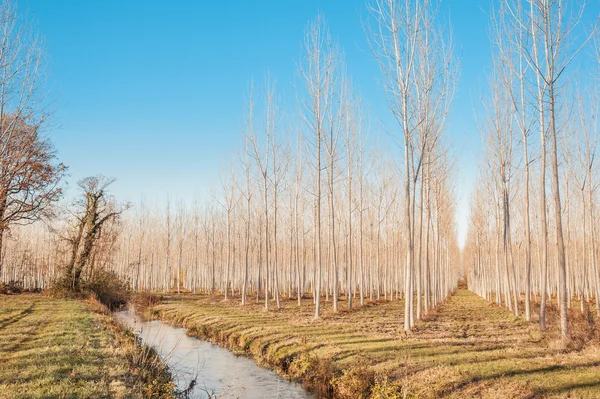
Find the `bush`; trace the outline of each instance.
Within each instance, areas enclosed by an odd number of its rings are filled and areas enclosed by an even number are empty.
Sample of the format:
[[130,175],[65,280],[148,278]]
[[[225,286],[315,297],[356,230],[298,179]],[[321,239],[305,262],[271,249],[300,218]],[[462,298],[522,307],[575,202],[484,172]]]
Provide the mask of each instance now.
[[12,280],[7,283],[1,282],[0,283],[0,294],[19,294],[23,292],[23,286],[22,282],[18,281]]
[[137,310],[141,311],[153,306],[157,304],[162,300],[162,296],[159,296],[146,291],[143,291],[136,294],[133,298],[133,302]]
[[355,366],[343,370],[341,375],[333,378],[332,384],[335,388],[336,396],[341,399],[365,399],[371,397],[371,392],[375,383],[375,373],[366,361],[365,359],[359,358]]
[[317,397],[333,397],[334,387],[332,384],[333,377],[337,374],[334,364],[331,358],[320,358],[314,354],[309,352],[301,352],[288,366],[287,374],[292,378],[301,380],[304,386],[317,392]]
[[73,292],[72,287],[72,278],[65,273],[60,271],[52,280],[51,279],[49,292],[53,295],[58,297],[79,298],[83,298],[87,295],[83,295],[83,293],[79,293]]
[[88,281],[84,281],[82,285],[83,290],[93,294],[100,302],[104,304],[112,310],[116,309],[126,304],[130,297],[130,292],[128,283],[120,279],[115,272],[102,269],[98,269],[94,274],[92,279]]
[[411,397],[407,392],[403,392],[400,388],[390,381],[385,377],[376,381],[374,386],[372,390],[371,399],[402,399]]
[[76,291],[72,290],[72,279],[67,273],[61,273],[51,281],[50,292],[53,296],[82,299],[88,298],[91,295],[111,310],[116,309],[127,303],[130,297],[129,285],[118,277],[115,272],[102,269],[98,269],[90,280],[82,281],[80,290]]

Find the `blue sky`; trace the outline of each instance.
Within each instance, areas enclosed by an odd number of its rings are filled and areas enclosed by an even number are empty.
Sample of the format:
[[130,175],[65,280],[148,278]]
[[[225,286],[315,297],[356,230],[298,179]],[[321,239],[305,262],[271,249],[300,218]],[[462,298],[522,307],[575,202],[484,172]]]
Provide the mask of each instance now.
[[[241,143],[241,126],[249,80],[261,83],[267,71],[277,80],[280,94],[288,109],[294,109],[293,83],[306,24],[320,12],[324,14],[333,36],[345,51],[349,70],[368,110],[372,130],[390,130],[379,122],[390,118],[378,82],[380,70],[370,54],[361,22],[367,15],[364,0],[155,1],[20,0],[19,9],[45,38],[49,63],[51,97],[56,111],[51,135],[61,160],[70,166],[70,185],[80,178],[99,173],[118,178],[113,191],[122,198],[136,202],[143,195],[149,203],[164,203],[168,192],[174,198],[190,198],[196,193],[204,197],[217,182],[222,166],[227,164]],[[467,202],[476,173],[479,138],[475,125],[473,106],[477,104],[490,62],[490,47],[487,37],[489,0],[447,0],[442,2],[442,13],[452,20],[457,52],[461,60],[461,77],[446,132],[458,157],[457,192],[461,201],[458,223],[463,236],[466,228]]]

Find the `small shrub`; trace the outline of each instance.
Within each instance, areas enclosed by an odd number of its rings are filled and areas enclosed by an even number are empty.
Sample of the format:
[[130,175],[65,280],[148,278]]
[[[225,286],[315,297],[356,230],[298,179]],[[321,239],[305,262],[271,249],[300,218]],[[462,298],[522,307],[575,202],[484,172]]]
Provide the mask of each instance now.
[[59,273],[51,280],[50,285],[49,293],[53,296],[63,298],[86,299],[90,295],[84,292],[78,291],[73,291],[72,286],[72,278],[64,272]]
[[131,365],[137,373],[137,377],[141,385],[142,392],[144,397],[151,398],[174,399],[175,386],[171,379],[171,375],[166,365],[153,349],[147,345],[143,344],[137,336],[135,345],[130,346],[127,356]]
[[332,384],[335,373],[334,365],[331,359],[327,358],[320,358],[313,354],[307,352],[303,352],[294,358],[289,365],[288,371],[290,376],[301,380],[304,385],[315,390],[319,395],[319,397],[332,397],[334,388]]
[[128,283],[124,281],[113,271],[102,269],[97,269],[91,278],[86,280],[82,280],[80,284],[80,289],[74,291],[72,278],[69,274],[64,272],[60,273],[51,281],[50,286],[49,293],[54,296],[64,298],[68,298],[85,299],[91,296],[96,298],[111,310],[116,309],[126,304],[130,298],[130,288]]
[[403,393],[401,389],[386,378],[376,380],[371,396],[371,399],[400,399],[409,398],[410,396],[405,393]]
[[94,294],[100,302],[104,304],[112,310],[120,307],[126,304],[130,297],[129,285],[118,277],[115,272],[102,269],[96,271],[92,279],[83,283],[83,290]]
[[290,365],[288,370],[292,376],[296,378],[300,378],[304,380],[307,376],[311,368],[314,364],[316,360],[316,356],[312,356],[307,352],[302,352]]
[[157,304],[162,300],[162,296],[155,295],[147,291],[143,291],[136,294],[133,298],[133,302],[135,306],[138,311],[143,311],[150,307],[151,307]]
[[24,291],[22,282],[13,280],[12,280],[7,283],[1,282],[0,283],[0,294],[19,294],[23,292]]
[[359,359],[356,366],[343,370],[341,375],[333,378],[332,382],[337,398],[344,399],[366,399],[371,397],[371,392],[375,383],[375,373],[363,359]]

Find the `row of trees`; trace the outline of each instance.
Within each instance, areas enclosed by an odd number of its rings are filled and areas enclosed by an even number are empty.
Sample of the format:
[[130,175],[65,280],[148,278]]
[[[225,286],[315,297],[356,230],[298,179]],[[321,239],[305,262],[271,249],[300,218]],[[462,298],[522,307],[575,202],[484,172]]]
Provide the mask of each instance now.
[[[490,98],[485,101],[486,115],[480,126],[485,149],[480,176],[472,203],[471,222],[467,251],[471,267],[469,271],[470,286],[482,296],[506,306],[518,316],[522,311],[528,321],[533,318],[532,301],[539,300],[538,320],[541,328],[545,330],[547,301],[555,296],[560,312],[560,324],[563,337],[568,337],[568,311],[574,296],[578,297],[583,312],[585,303],[600,295],[600,271],[597,265],[597,182],[595,157],[597,148],[599,84],[597,78],[600,67],[598,53],[588,53],[588,46],[596,30],[586,30],[581,23],[584,9],[562,0],[502,0],[493,15],[494,69],[490,78]],[[583,72],[576,76],[568,71],[594,64],[593,73],[587,80]]]
[[[166,209],[151,211],[142,203],[122,221],[120,217],[125,208],[105,193],[112,180],[96,177],[81,181],[82,196],[68,211],[56,212],[66,166],[57,162],[51,143],[43,134],[47,119],[40,93],[43,86],[42,55],[35,37],[28,34],[7,2],[0,9],[0,208],[0,278],[5,281],[22,281],[28,287],[44,287],[60,269],[74,291],[99,268],[113,269],[139,290],[188,290],[239,298],[244,305],[250,297],[264,301],[265,308],[281,307],[280,297],[312,297],[318,319],[323,297],[339,312],[341,299],[352,309],[354,301],[405,298],[404,327],[405,331],[455,288],[461,254],[471,289],[531,321],[538,301],[540,327],[545,329],[547,300],[557,297],[563,337],[568,337],[568,309],[577,298],[582,310],[600,294],[597,195],[596,152],[597,148],[600,56],[594,30],[580,25],[584,11],[563,0],[500,0],[492,15],[494,58],[484,116],[479,125],[484,145],[480,176],[471,205],[471,223],[466,248],[460,255],[455,238],[453,168],[443,131],[458,76],[451,33],[437,14],[438,5],[431,1],[370,0],[365,29],[395,124],[389,142],[396,144],[390,152],[377,150],[378,137],[367,136],[364,109],[345,66],[343,53],[333,39],[321,15],[307,25],[295,95],[297,111],[284,114],[274,80],[267,77],[263,90],[249,90],[241,150],[223,172],[220,186],[209,201],[188,206],[168,200]],[[589,80],[571,73],[575,66],[594,70]],[[52,228],[25,226],[42,219]]]
[[[121,225],[117,218],[104,229],[127,232],[118,236],[85,227],[90,217],[82,215],[72,227],[54,230],[70,232],[57,238],[27,228],[14,232],[45,243],[36,246],[35,256],[31,256],[31,247],[17,239],[6,245],[11,266],[3,271],[4,278],[18,274],[32,284],[44,284],[50,271],[48,262],[65,265],[74,282],[97,262],[103,262],[129,279],[135,289],[188,289],[239,298],[244,304],[251,295],[264,300],[265,308],[281,305],[279,297],[313,295],[316,317],[320,317],[322,297],[333,302],[334,311],[339,311],[341,295],[352,309],[354,297],[362,305],[365,300],[405,298],[404,326],[406,330],[453,290],[458,278],[456,266],[458,257],[453,216],[455,207],[452,164],[442,135],[458,74],[450,32],[440,22],[436,4],[430,1],[374,0],[367,5],[371,16],[366,29],[373,54],[379,64],[390,111],[396,121],[391,139],[397,146],[391,155],[374,150],[374,141],[367,140],[363,107],[344,64],[343,52],[334,41],[321,15],[307,25],[303,58],[298,70],[297,111],[284,118],[274,81],[267,77],[264,89],[249,94],[241,152],[223,174],[221,187],[209,203],[190,207],[167,205],[166,211],[150,213],[143,205]],[[94,245],[86,245],[85,232],[98,238]],[[95,201],[85,189],[88,206]]]
[[[237,181],[227,181],[219,197],[234,197],[228,218],[227,202],[221,201],[188,206],[170,201],[164,210],[151,210],[142,203],[136,206],[122,222],[116,218],[106,223],[91,253],[83,252],[84,245],[80,245],[78,256],[72,256],[73,243],[86,219],[87,196],[81,196],[81,207],[69,224],[57,223],[53,233],[35,226],[13,230],[13,239],[6,244],[7,264],[4,278],[24,281],[28,287],[44,287],[60,268],[48,268],[54,265],[69,265],[73,268],[82,263],[72,260],[86,258],[86,269],[80,268],[86,278],[101,268],[113,269],[130,282],[133,289],[218,294],[245,301],[267,299],[264,306],[277,306],[278,297],[298,298],[314,292],[318,282],[316,256],[316,234],[313,223],[315,204],[304,189],[296,198],[296,188],[291,180],[294,169],[290,168],[278,196],[278,216],[275,220],[274,199],[270,203],[270,237],[266,243],[263,206],[259,193],[251,204],[249,224],[247,217],[246,198]],[[392,185],[398,174],[384,172],[374,156],[370,156],[365,173],[369,178],[362,181],[363,194],[355,193],[364,210],[353,214],[353,220],[347,220],[343,213],[335,219],[338,263],[338,288],[348,307],[374,300],[399,298],[403,296],[403,261],[406,255],[400,221],[398,188]],[[455,244],[452,194],[438,180],[430,186],[431,199],[429,229],[425,225],[416,243],[423,262],[428,258],[429,292],[423,305],[430,309],[453,289],[458,276],[453,266],[458,254]],[[335,269],[332,240],[323,242],[322,294],[326,300],[334,301]],[[345,209],[344,197],[339,196],[333,204],[338,209]],[[267,276],[266,249],[269,244],[270,265]],[[386,177],[380,180],[376,170]],[[100,215],[112,214],[104,209]],[[357,226],[347,230],[351,223]]]
[[[305,36],[303,61],[298,70],[298,100],[299,128],[291,129],[293,122],[283,120],[274,84],[268,78],[258,108],[253,90],[249,96],[244,135],[244,151],[223,180],[221,193],[215,195],[216,209],[196,218],[204,220],[205,251],[194,238],[194,264],[198,265],[204,252],[204,279],[198,267],[188,268],[188,285],[214,293],[218,286],[226,297],[238,294],[244,304],[250,292],[262,297],[267,310],[272,299],[279,308],[281,293],[300,299],[304,293],[312,293],[316,319],[321,315],[321,296],[332,300],[334,311],[338,312],[340,295],[344,295],[351,309],[353,296],[363,304],[366,297],[405,298],[404,329],[408,331],[421,316],[451,292],[458,280],[451,259],[457,259],[453,220],[453,188],[448,184],[451,170],[441,136],[456,80],[456,67],[451,44],[439,28],[434,5],[428,1],[406,2],[388,0],[369,3],[372,18],[369,33],[373,52],[380,65],[390,109],[396,119],[401,156],[377,163],[368,153],[360,102],[344,65],[342,52],[334,42],[321,15],[308,24]],[[179,256],[175,275],[178,289],[182,286],[183,241],[178,243]],[[171,255],[171,215],[167,210],[166,259]],[[164,291],[172,283],[169,263],[165,260],[162,275]],[[179,217],[180,231],[188,224]],[[402,190],[395,184],[404,181]],[[403,158],[403,164],[394,161]]]

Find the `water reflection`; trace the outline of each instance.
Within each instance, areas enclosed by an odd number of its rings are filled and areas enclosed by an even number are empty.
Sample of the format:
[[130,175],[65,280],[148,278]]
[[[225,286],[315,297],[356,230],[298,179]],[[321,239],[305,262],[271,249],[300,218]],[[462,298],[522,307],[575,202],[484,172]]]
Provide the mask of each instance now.
[[244,357],[236,356],[227,350],[214,345],[209,342],[186,336],[184,328],[174,328],[158,320],[150,321],[144,320],[132,310],[127,310],[116,313],[117,318],[126,325],[134,329],[135,333],[141,337],[145,343],[153,347],[168,364],[173,374],[174,380],[179,389],[185,389],[196,376],[198,382],[191,394],[191,398],[209,398],[210,394],[220,398],[266,399],[275,398],[315,398],[310,394],[303,390],[300,385],[288,381],[268,370],[258,366],[251,360]]

